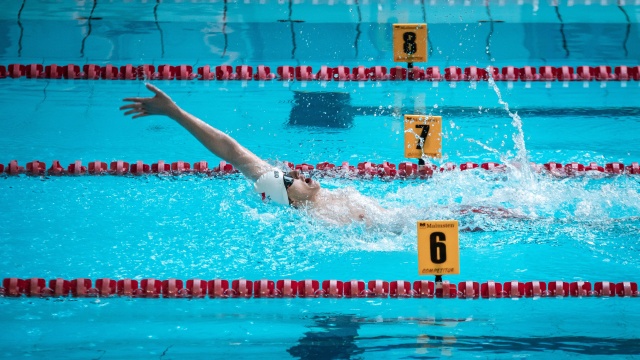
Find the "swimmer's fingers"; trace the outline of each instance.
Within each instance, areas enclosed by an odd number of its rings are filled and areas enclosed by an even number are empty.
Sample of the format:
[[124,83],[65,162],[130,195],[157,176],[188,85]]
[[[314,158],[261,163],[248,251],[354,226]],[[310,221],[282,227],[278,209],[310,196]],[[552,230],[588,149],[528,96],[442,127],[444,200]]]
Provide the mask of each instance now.
[[146,87],[156,95],[150,98],[136,97],[125,98],[122,100],[129,103],[120,107],[120,110],[126,111],[124,115],[134,115],[133,119],[140,117],[151,115],[168,115],[175,112],[179,109],[175,103],[163,92],[151,84],[146,84]]
[[120,110],[133,109],[138,109],[142,108],[142,104],[137,102],[134,103],[125,105],[124,105],[119,108]]
[[123,101],[128,102],[139,103],[143,103],[151,100],[154,98],[141,98],[137,97],[135,98],[124,98]]
[[133,109],[128,111],[127,111],[122,115],[126,115],[125,116],[133,114],[145,112],[144,111],[143,109]]
[[[142,103],[150,101],[154,99],[155,97],[128,97],[130,98],[124,98],[123,101],[130,102],[135,102]],[[166,94],[156,87],[151,84],[147,83],[146,87],[156,95],[156,97],[159,97],[170,98]]]
[[132,115],[132,119],[134,119],[150,115],[148,112],[143,109],[137,108],[139,109],[133,109],[128,111],[124,113],[125,116]]
[[165,93],[153,85],[149,83],[144,84],[146,85],[147,89],[148,89],[154,93],[155,93],[156,96],[168,97]]
[[134,119],[142,117],[148,116],[150,115],[144,112],[142,112],[138,114],[133,116],[132,119]]

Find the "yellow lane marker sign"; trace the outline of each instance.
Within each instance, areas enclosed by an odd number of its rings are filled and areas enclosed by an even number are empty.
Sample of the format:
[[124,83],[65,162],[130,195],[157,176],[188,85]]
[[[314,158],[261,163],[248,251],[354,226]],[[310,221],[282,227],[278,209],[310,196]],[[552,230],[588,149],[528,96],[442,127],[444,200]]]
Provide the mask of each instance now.
[[394,62],[406,62],[410,63],[417,62],[427,62],[427,24],[393,24],[393,58]]
[[422,158],[424,154],[429,157],[440,158],[442,154],[442,118],[439,116],[413,115],[405,115],[404,119],[405,129],[404,135],[405,145],[405,149],[404,153],[406,158]]
[[452,220],[444,220],[430,221],[424,220],[417,222],[418,246],[418,271],[419,275],[447,275],[460,273],[458,227],[458,221]]

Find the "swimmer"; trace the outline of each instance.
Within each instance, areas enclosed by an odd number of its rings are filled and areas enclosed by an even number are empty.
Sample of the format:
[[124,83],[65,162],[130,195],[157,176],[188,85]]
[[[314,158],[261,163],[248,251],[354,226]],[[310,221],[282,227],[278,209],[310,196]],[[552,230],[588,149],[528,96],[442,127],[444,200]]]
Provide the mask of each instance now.
[[[188,131],[208,149],[214,154],[235,167],[246,177],[254,183],[254,189],[263,199],[305,210],[313,216],[331,224],[342,225],[358,222],[364,223],[369,227],[390,227],[402,231],[408,224],[405,209],[385,209],[374,199],[363,195],[352,189],[342,189],[330,190],[322,188],[318,182],[306,177],[299,171],[292,171],[285,173],[269,164],[240,144],[233,138],[182,109],[166,94],[150,83],[145,86],[156,95],[148,98],[137,97],[123,99],[128,103],[120,108],[125,116],[132,115],[132,119],[153,115],[164,115],[174,120]],[[481,208],[461,209],[460,214],[468,212],[510,217],[509,210],[494,210]]]
[[332,191],[322,188],[318,182],[306,177],[299,171],[291,171],[286,174],[266,162],[240,144],[236,140],[179,107],[167,94],[151,84],[146,84],[147,88],[156,95],[152,97],[136,97],[123,99],[127,104],[121,107],[125,116],[132,115],[133,119],[154,115],[164,115],[174,120],[188,131],[215,155],[237,168],[245,177],[254,182],[254,189],[265,199],[281,204],[305,209],[311,214],[325,221],[335,224],[347,224],[353,222],[364,222],[368,225],[374,224],[390,211],[383,208],[376,201],[357,192],[344,189]]

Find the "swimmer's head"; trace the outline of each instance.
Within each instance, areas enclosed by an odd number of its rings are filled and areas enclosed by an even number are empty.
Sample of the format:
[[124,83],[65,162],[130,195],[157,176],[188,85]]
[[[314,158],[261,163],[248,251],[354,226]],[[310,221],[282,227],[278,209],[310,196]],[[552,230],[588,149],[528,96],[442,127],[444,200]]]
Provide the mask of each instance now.
[[299,171],[292,171],[285,175],[279,170],[274,169],[267,172],[259,177],[254,186],[255,191],[262,194],[263,199],[273,201],[279,204],[297,206],[313,199],[320,189],[320,185],[316,182],[310,179],[305,178]]
[[287,191],[291,206],[295,206],[303,205],[303,204],[309,201],[314,201],[321,188],[319,183],[309,178],[306,178],[299,170],[295,170],[288,173],[285,177],[289,183],[287,187]]

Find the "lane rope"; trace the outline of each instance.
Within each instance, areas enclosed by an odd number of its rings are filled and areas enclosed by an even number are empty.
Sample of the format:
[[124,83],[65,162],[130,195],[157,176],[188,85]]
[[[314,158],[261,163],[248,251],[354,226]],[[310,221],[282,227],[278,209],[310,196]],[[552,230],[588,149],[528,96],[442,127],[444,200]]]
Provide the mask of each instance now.
[[357,298],[434,298],[483,299],[506,298],[571,297],[639,297],[637,282],[626,281],[617,283],[606,281],[599,281],[592,284],[587,281],[577,281],[573,282],[557,281],[548,282],[534,281],[522,282],[515,280],[502,283],[490,280],[482,283],[474,281],[465,281],[454,284],[447,281],[437,282],[421,280],[412,282],[401,280],[394,281],[372,280],[367,282],[360,280],[327,280],[321,281],[310,279],[298,281],[289,279],[277,280],[262,279],[254,281],[243,279],[229,281],[224,279],[203,280],[199,279],[190,279],[186,281],[175,279],[162,280],[151,278],[146,278],[141,280],[100,278],[93,281],[88,278],[80,278],[69,280],[58,278],[50,280],[47,284],[44,278],[5,278],[0,289],[0,296],[9,297],[114,297],[167,298]]
[[[554,0],[551,6],[565,6],[569,7],[588,6],[600,7],[633,5],[633,0],[622,0],[609,2],[604,0],[598,2],[590,0]],[[480,7],[486,7],[485,3],[476,2],[472,2],[468,0],[430,0],[429,6],[443,5],[452,6],[464,6],[465,8]],[[308,4],[316,6],[339,6],[343,5],[354,6],[354,0],[296,0],[295,5]],[[420,4],[420,0],[395,0],[391,1],[383,0],[361,0],[360,5],[381,4],[379,5],[388,4],[398,5],[403,4],[411,6]],[[537,4],[537,1],[522,1],[514,2],[502,0],[491,4],[492,7],[498,6],[501,7],[519,7],[526,5]],[[288,6],[288,2],[284,0],[244,0],[242,4],[263,5],[273,5]],[[190,3],[204,3],[209,4],[222,3],[224,0],[189,0]],[[162,0],[163,4],[168,2],[183,4],[186,0]],[[131,0],[121,0],[120,2],[127,4],[131,3]],[[148,0],[136,1],[136,2],[147,3]],[[640,5],[640,1],[635,0],[635,5]]]
[[109,64],[103,66],[95,64],[86,64],[82,66],[74,64],[59,65],[55,64],[46,65],[34,63],[30,64],[18,64],[0,65],[0,78],[18,79],[25,77],[29,79],[112,80],[208,80],[226,81],[230,80],[249,81],[353,81],[430,81],[435,82],[446,81],[450,82],[465,81],[488,81],[490,77],[495,81],[526,81],[564,82],[575,81],[618,81],[622,82],[640,81],[640,65],[630,66],[624,65],[612,67],[607,65],[593,66],[542,66],[538,68],[531,66],[516,67],[512,66],[479,68],[475,66],[463,68],[452,66],[445,67],[433,66],[423,68],[416,66],[410,68],[378,66],[367,67],[363,66],[350,67],[341,65],[334,67],[322,65],[316,73],[311,66],[278,66],[272,74],[270,66],[260,65],[254,67],[247,65],[238,65],[234,68],[230,65],[207,66],[198,67],[193,72],[193,66],[184,64],[176,65],[163,64],[156,67],[151,64],[136,65],[128,64],[121,66]]
[[[202,174],[212,176],[239,173],[232,165],[224,161],[211,168],[207,161],[199,161],[192,164],[183,161],[165,162],[161,160],[150,165],[140,161],[130,163],[120,160],[110,162],[94,161],[85,166],[82,161],[77,160],[65,167],[57,160],[53,160],[50,167],[40,160],[32,161],[21,167],[17,160],[12,160],[6,165],[0,163],[0,174],[14,176],[23,174],[32,176],[99,175],[139,175],[158,174],[171,175]],[[487,162],[480,164],[469,162],[458,164],[447,162],[440,166],[429,164],[423,166],[410,162],[402,162],[396,165],[385,161],[379,164],[368,162],[361,162],[356,165],[345,162],[338,164],[323,162],[313,165],[305,163],[295,164],[283,160],[282,165],[290,169],[321,176],[344,176],[370,178],[374,177],[393,178],[428,178],[436,172],[459,171],[478,169],[494,172],[503,172],[507,169],[506,165],[493,162]],[[640,164],[636,161],[628,165],[618,162],[607,163],[603,166],[593,162],[586,165],[575,162],[564,164],[553,162],[542,164],[530,163],[531,167],[535,172],[548,174],[559,177],[580,176],[590,174],[609,176],[622,175],[640,175]]]

